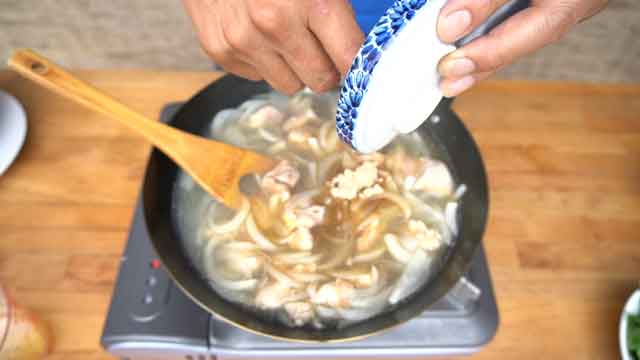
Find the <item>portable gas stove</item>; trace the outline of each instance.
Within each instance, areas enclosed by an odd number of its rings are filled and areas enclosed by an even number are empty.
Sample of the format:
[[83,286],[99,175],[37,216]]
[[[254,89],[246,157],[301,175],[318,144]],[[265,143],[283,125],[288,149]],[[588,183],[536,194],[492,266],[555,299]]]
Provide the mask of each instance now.
[[[357,341],[339,343],[311,344],[278,341],[267,337],[253,334],[218,319],[196,305],[174,285],[154,253],[144,219],[142,205],[140,200],[136,208],[101,341],[105,349],[115,355],[128,360],[159,360],[170,359],[207,360],[231,358],[256,358],[275,357],[284,358],[365,357],[408,357],[417,356],[469,354],[477,351],[492,339],[497,329],[498,313],[483,247],[479,248],[468,274],[449,293],[420,316],[392,330]],[[162,111],[161,120],[167,121],[181,104],[171,104]]]

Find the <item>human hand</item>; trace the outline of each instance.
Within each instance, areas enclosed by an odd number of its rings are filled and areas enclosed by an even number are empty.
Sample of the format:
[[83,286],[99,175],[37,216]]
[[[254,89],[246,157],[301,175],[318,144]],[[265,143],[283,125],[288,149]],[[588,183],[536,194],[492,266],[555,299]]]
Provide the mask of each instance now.
[[[608,0],[532,0],[531,6],[508,19],[489,33],[454,51],[443,58],[438,65],[438,71],[442,77],[441,87],[445,96],[452,97],[465,91],[481,80],[486,78],[520,58],[562,38],[567,32],[580,22],[596,14],[606,6]],[[507,0],[451,0],[442,9],[438,19],[437,31],[441,40],[448,43],[453,43],[481,24],[497,9],[507,2]]]
[[340,74],[346,73],[363,39],[363,35],[355,20],[350,3],[346,0],[182,0],[194,23],[202,46],[212,59],[227,71],[252,80],[265,80],[277,90],[291,94],[306,86],[317,92],[325,91],[338,85]]

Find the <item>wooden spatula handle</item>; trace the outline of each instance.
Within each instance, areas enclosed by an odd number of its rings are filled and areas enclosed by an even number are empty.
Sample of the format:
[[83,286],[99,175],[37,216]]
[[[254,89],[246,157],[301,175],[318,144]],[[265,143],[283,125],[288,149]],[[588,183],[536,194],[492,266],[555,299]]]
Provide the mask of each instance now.
[[28,49],[22,49],[14,52],[8,62],[10,68],[33,81],[54,91],[59,94],[84,105],[89,108],[115,119],[137,131],[154,145],[166,152],[172,153],[172,147],[168,146],[174,141],[177,131],[158,122],[145,117],[90,85],[72,75],[51,61]]

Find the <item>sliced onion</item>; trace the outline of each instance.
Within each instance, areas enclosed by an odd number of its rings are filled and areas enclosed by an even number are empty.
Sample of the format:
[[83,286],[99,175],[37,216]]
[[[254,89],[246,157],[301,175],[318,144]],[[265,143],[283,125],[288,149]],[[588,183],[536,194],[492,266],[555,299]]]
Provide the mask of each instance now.
[[283,139],[269,131],[262,128],[259,128],[257,131],[258,135],[265,140],[272,143],[275,143]]
[[388,304],[388,299],[390,295],[393,288],[392,287],[388,287],[383,289],[379,288],[376,289],[376,292],[369,294],[365,295],[357,292],[357,296],[354,296],[351,300],[351,306],[354,308],[374,308],[379,309],[383,307]]
[[223,249],[229,251],[240,252],[244,252],[254,250],[256,249],[257,245],[254,243],[246,241],[229,241],[222,244],[220,245],[220,249],[216,249],[216,251],[220,251]]
[[330,153],[335,153],[337,149],[338,143],[339,138],[335,134],[335,124],[330,121],[325,121],[323,125],[320,128],[318,138],[320,146],[324,149],[325,152]]
[[283,253],[277,254],[273,257],[274,261],[280,262],[286,264],[292,265],[299,264],[304,264],[315,263],[321,259],[325,255],[321,254],[314,254],[310,252],[291,252],[287,253]]
[[247,233],[252,240],[262,249],[268,252],[272,252],[277,250],[279,248],[275,244],[266,238],[258,229],[256,225],[252,215],[249,214],[245,223],[245,228],[246,226]]
[[320,316],[321,318],[330,319],[336,319],[340,317],[338,313],[335,308],[327,306],[321,305],[316,305],[315,310],[316,310],[316,314]]
[[295,272],[290,272],[289,275],[294,279],[301,282],[308,283],[326,281],[330,279],[330,277],[324,274],[319,273],[307,272],[301,272],[293,271]]
[[288,287],[292,287],[297,288],[302,286],[302,283],[292,278],[272,265],[267,265],[265,268],[267,273],[275,280],[280,283]]
[[245,220],[249,212],[250,208],[250,204],[245,197],[241,197],[241,207],[231,219],[225,223],[221,224],[211,224],[208,229],[210,233],[219,234],[223,234],[237,231],[242,224]]
[[458,203],[456,202],[449,202],[445,207],[445,217],[446,223],[451,231],[453,235],[457,235],[458,233],[457,215]]
[[462,185],[459,185],[453,195],[454,200],[458,200],[466,193],[467,189],[466,185],[464,184],[460,184]]
[[396,284],[393,289],[389,297],[389,303],[395,304],[402,300],[412,293],[428,279],[432,260],[424,251],[419,249],[414,253],[401,276],[397,280]]
[[360,321],[368,319],[376,315],[381,310],[384,305],[376,307],[354,308],[342,309],[340,308],[336,309],[340,317],[347,321],[352,322]]
[[413,207],[418,209],[422,212],[433,221],[440,223],[445,221],[444,217],[441,211],[437,210],[412,193],[408,191],[403,193],[403,196],[409,200]]
[[381,194],[377,194],[370,197],[369,196],[369,200],[380,200],[385,199],[390,201],[397,205],[403,212],[405,218],[408,219],[412,216],[412,211],[410,203],[398,194],[385,191],[385,192]]
[[257,287],[259,282],[258,279],[252,278],[254,279],[240,280],[230,280],[224,279],[220,277],[215,278],[210,279],[214,284],[214,286],[218,286],[227,290],[236,291],[246,291],[253,290]]
[[286,149],[287,147],[287,145],[285,141],[279,141],[269,146],[266,151],[269,154],[275,154]]
[[324,152],[318,143],[318,139],[314,137],[312,137],[307,140],[307,143],[309,146],[314,155],[318,158],[322,158],[325,154]]
[[291,117],[284,122],[283,127],[284,132],[288,132],[294,129],[301,127],[305,125],[312,119],[310,116],[302,115],[299,115]]
[[230,280],[220,275],[223,272],[218,270],[215,265],[215,253],[217,246],[215,242],[210,242],[205,249],[204,256],[204,266],[206,275],[214,285],[228,290],[239,291],[245,291],[255,289],[258,284],[258,279],[236,280]]
[[349,262],[352,264],[367,263],[375,260],[381,257],[385,254],[387,250],[385,246],[380,246],[369,251],[358,254],[352,257]]
[[405,264],[409,262],[412,257],[412,254],[402,247],[396,235],[390,234],[386,234],[384,237],[384,241],[390,253],[394,259],[401,263]]
[[214,117],[211,124],[210,128],[210,132],[212,136],[219,136],[224,130],[229,123],[235,121],[240,118],[242,113],[235,109],[224,109],[226,110],[219,111]]

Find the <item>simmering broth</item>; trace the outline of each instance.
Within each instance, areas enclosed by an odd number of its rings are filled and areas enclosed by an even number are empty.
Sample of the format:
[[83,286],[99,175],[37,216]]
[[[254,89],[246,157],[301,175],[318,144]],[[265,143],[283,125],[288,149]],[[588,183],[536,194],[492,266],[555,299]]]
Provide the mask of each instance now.
[[276,168],[265,174],[256,175],[239,211],[232,211],[210,197],[182,171],[175,188],[173,205],[176,221],[188,255],[212,288],[228,300],[291,326],[312,326],[318,328],[344,326],[370,318],[399,303],[428,281],[457,234],[456,214],[459,198],[464,194],[464,186],[456,187],[450,171],[433,144],[426,142],[416,133],[399,137],[379,153],[365,155],[354,153],[339,141],[334,128],[336,94],[319,95],[300,93],[290,99],[277,94],[262,95],[246,102],[237,109],[228,109],[218,113],[204,135],[222,141],[261,152],[282,160]]

